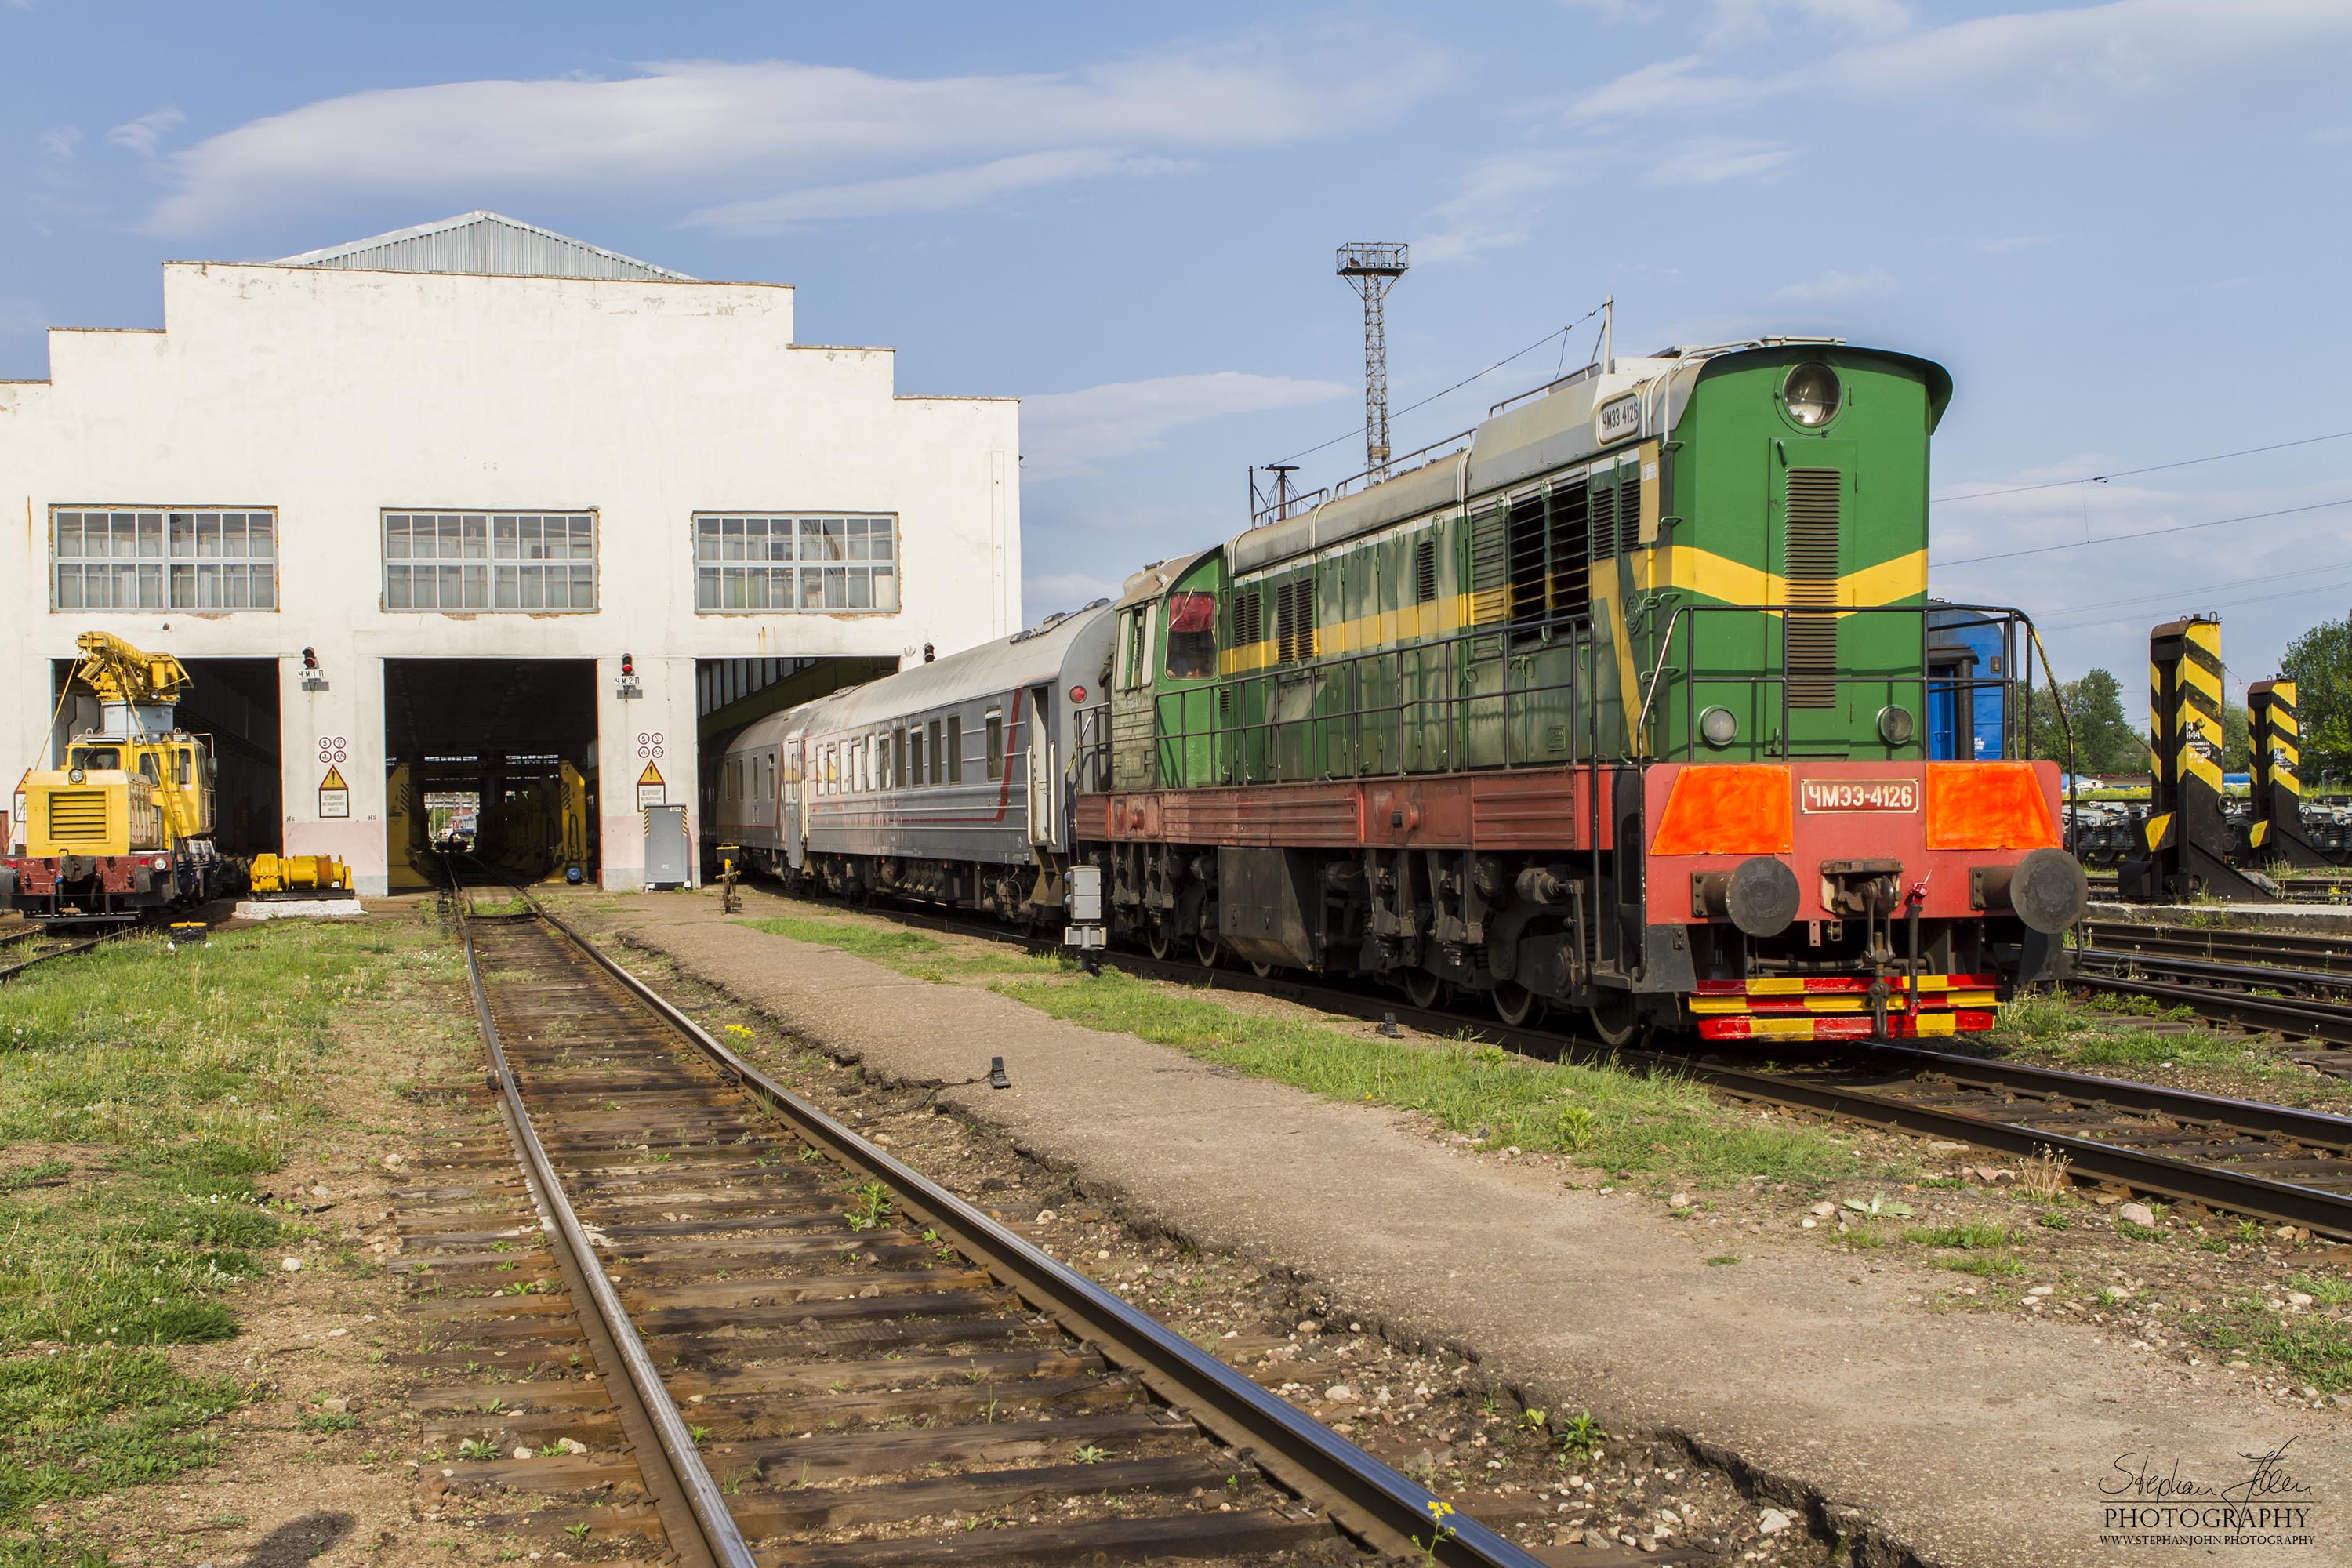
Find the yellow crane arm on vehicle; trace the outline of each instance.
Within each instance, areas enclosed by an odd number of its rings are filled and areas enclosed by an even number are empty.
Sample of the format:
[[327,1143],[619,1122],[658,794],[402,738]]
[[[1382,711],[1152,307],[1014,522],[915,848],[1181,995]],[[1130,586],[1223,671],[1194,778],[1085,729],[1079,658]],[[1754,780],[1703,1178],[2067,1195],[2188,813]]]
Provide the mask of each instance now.
[[106,632],[87,632],[76,639],[82,657],[75,674],[95,690],[102,703],[148,705],[176,703],[181,691],[192,682],[184,666],[171,655],[151,655]]

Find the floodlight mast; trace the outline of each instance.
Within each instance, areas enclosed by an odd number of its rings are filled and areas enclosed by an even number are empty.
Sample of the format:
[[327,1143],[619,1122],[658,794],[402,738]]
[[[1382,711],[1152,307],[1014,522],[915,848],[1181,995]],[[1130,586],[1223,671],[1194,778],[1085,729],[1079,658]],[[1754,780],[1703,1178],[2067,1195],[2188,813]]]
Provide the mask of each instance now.
[[1360,242],[1341,246],[1337,252],[1336,274],[1347,280],[1363,300],[1365,354],[1365,425],[1368,477],[1374,481],[1385,478],[1391,452],[1383,308],[1385,294],[1410,266],[1409,247],[1402,242]]

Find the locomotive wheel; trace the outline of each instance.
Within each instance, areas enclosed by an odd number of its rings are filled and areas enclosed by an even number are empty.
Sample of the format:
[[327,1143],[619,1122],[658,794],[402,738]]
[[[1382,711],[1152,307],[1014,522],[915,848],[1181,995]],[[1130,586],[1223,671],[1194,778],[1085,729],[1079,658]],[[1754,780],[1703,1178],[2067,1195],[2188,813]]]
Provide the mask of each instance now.
[[1407,999],[1415,1007],[1426,1010],[1435,1007],[1443,994],[1444,983],[1439,976],[1424,969],[1414,969],[1404,972],[1402,984]]
[[1174,945],[1167,922],[1156,919],[1148,922],[1146,941],[1148,952],[1154,960],[1165,962],[1170,956]]
[[1275,973],[1276,965],[1253,959],[1249,961],[1249,966],[1253,973],[1261,980],[1270,979]]
[[1496,1015],[1507,1026],[1517,1027],[1525,1026],[1536,1016],[1541,1006],[1540,998],[1527,987],[1514,981],[1497,981],[1491,994]]
[[1621,991],[1604,990],[1600,993],[1603,1000],[1595,1003],[1588,1009],[1590,1025],[1600,1040],[1612,1047],[1626,1047],[1648,1033],[1648,1026],[1641,1021],[1632,994]]
[[1223,956],[1223,951],[1214,937],[1203,933],[1193,936],[1193,955],[1197,963],[1205,970],[1218,967]]

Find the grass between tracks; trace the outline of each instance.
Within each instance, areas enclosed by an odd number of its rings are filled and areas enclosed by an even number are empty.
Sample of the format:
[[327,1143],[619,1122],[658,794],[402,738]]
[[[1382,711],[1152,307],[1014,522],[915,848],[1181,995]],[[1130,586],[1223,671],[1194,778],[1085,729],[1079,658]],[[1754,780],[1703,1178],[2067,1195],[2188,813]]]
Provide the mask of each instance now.
[[335,1010],[351,997],[380,994],[395,970],[452,963],[422,928],[281,922],[215,935],[210,946],[170,952],[160,941],[136,938],[47,965],[0,988],[0,1528],[18,1523],[30,1505],[170,1476],[216,1458],[223,1441],[206,1424],[255,1395],[252,1384],[181,1370],[169,1348],[234,1338],[240,1287],[276,1262],[257,1253],[306,1234],[257,1184],[325,1114],[307,1087],[330,1050]]
[[1716,1183],[1758,1176],[1814,1185],[1858,1176],[1900,1177],[1901,1173],[1861,1170],[1853,1151],[1832,1137],[1718,1104],[1688,1081],[1528,1058],[1493,1047],[1370,1039],[1311,1021],[1245,1012],[1112,971],[1085,980],[1066,959],[1010,951],[963,954],[926,934],[855,920],[790,916],[743,921],[771,934],[826,945],[923,979],[990,979],[999,993],[1070,1023],[1142,1038],[1334,1099],[1386,1105],[1424,1113],[1487,1147],[1561,1153],[1575,1162],[1622,1175],[1648,1173]]
[[1089,982],[1001,982],[994,989],[1056,1017],[1097,1029],[1128,1034],[1334,1099],[1371,1102],[1424,1113],[1486,1146],[1560,1152],[1575,1162],[1622,1175],[1651,1172],[1720,1183],[1759,1175],[1815,1185],[1861,1173],[1853,1151],[1827,1135],[1717,1104],[1687,1080],[1524,1058],[1493,1046],[1370,1039],[1319,1024],[1233,1010],[1215,1002],[1176,994],[1132,976],[1109,972]]
[[2039,1058],[2054,1066],[2179,1067],[2227,1068],[2250,1074],[2297,1078],[2301,1070],[2259,1048],[2200,1027],[2162,1033],[2118,1021],[2116,1014],[2188,1020],[2195,1016],[2186,1008],[2165,1009],[2142,998],[2032,992],[2004,1006],[1992,1039],[2021,1054]]

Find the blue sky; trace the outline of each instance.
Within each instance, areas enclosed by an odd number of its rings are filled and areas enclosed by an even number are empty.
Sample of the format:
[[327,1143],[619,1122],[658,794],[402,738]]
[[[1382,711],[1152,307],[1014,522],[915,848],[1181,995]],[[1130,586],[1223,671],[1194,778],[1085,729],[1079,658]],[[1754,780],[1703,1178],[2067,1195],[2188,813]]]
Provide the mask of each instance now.
[[[1370,3],[1323,9],[1197,3],[1181,14],[1119,6],[465,5],[215,7],[0,0],[0,378],[45,376],[44,325],[159,325],[163,258],[264,259],[486,206],[699,276],[796,283],[803,341],[895,345],[901,391],[1023,395],[1028,608],[1033,616],[1106,591],[1142,561],[1213,542],[1244,525],[1245,468],[1348,434],[1360,422],[1360,319],[1330,258],[1349,238],[1408,239],[1416,263],[1391,300],[1392,401],[1410,405],[1581,316],[1613,291],[1622,352],[1769,332],[1831,332],[1938,358],[1958,383],[1937,449],[1936,590],[1948,596],[2021,604],[2042,620],[2063,675],[2105,663],[2136,692],[2151,622],[2216,608],[2234,673],[2259,679],[2294,633],[2352,605],[2352,437],[2347,385],[2352,6],[2344,0],[2151,0],[2027,8],[1853,0],[1538,0],[1472,8]],[[1590,326],[1398,421],[1399,450],[1448,435],[1590,352]],[[1307,458],[1309,483],[1361,467],[1352,436]],[[2123,471],[2296,440],[2289,449],[2124,477]]]

